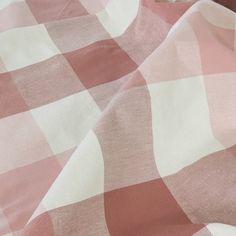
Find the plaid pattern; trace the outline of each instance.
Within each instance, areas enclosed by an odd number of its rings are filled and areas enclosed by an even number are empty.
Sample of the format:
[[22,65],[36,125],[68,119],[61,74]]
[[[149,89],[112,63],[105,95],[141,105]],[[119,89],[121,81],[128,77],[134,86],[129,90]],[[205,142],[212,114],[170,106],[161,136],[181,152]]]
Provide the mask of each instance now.
[[176,236],[230,236],[236,235],[236,177],[235,171],[236,161],[236,98],[235,13],[212,1],[180,1],[122,0],[0,0],[0,148],[1,152],[0,177],[0,236],[7,236]]

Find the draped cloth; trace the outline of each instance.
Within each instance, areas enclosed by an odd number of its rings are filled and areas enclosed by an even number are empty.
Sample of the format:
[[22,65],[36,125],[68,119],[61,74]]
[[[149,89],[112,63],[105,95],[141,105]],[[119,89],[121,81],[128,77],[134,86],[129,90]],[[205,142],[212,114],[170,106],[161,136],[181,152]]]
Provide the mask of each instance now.
[[204,236],[236,236],[236,73],[235,1],[218,0],[180,1],[138,0],[0,0],[0,236]]

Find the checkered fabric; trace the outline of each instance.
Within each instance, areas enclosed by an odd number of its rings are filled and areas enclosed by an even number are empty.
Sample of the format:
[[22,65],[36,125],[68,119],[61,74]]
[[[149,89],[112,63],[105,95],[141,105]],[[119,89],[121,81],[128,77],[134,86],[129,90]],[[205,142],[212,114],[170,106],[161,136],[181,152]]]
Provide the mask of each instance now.
[[236,16],[234,12],[211,0],[189,1],[121,0],[0,0],[0,236],[191,236],[236,236],[236,114]]

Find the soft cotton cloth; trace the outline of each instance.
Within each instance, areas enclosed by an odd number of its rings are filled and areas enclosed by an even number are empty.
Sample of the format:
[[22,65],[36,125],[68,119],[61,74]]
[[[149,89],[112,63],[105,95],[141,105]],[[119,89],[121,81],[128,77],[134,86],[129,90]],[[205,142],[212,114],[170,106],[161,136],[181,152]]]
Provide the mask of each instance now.
[[203,236],[236,236],[236,66],[235,13],[221,5],[210,0],[188,1],[125,0],[0,0],[0,236]]

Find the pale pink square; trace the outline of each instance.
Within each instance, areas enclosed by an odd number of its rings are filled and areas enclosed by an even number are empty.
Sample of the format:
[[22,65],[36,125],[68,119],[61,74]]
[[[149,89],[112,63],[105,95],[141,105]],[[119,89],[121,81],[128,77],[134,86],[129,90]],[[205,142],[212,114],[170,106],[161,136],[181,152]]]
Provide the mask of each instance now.
[[130,73],[128,77],[127,75],[126,83],[124,83],[121,89],[121,91],[129,90],[137,87],[145,86],[146,84],[146,82],[144,78],[140,72],[141,71],[138,70],[134,71],[131,75]]
[[104,114],[103,118],[99,124],[95,129],[102,151],[104,160],[105,192],[110,190],[140,183],[158,178],[160,176],[155,164],[153,148],[152,127],[152,119],[150,97],[147,87],[143,86],[123,91],[118,94]]
[[13,4],[12,4],[5,8],[0,11],[0,23],[1,21],[0,28],[0,32],[7,30],[12,28],[25,26],[37,24],[37,22],[31,12],[29,8],[25,2],[17,2]]
[[61,168],[54,156],[34,163],[11,171],[4,174],[0,175],[0,206],[4,209],[4,213],[8,219],[9,224],[12,230],[17,230],[22,229],[29,219],[40,202],[59,173]]
[[45,158],[52,155],[52,152],[45,138],[29,112],[23,112],[0,120],[0,146],[1,154],[4,158],[4,162],[1,163],[0,168],[0,173],[3,173],[21,166],[23,166]]
[[72,18],[61,21],[57,21],[51,22],[45,24],[49,34],[56,45],[62,53],[64,53],[76,50],[86,46],[97,41],[101,41],[101,40],[110,38],[107,32],[103,27],[95,15],[86,15],[88,16]]
[[122,86],[126,81],[126,80],[130,78],[130,74],[127,75],[121,78],[107,83],[101,84],[91,88],[88,90],[90,94],[93,98],[97,105],[103,110],[105,109],[117,94]]
[[205,84],[208,101],[211,123],[213,131],[216,137],[225,147],[229,147],[235,144],[236,136],[236,93],[236,73],[228,73],[226,74],[221,74],[211,75],[205,76]]
[[28,67],[11,72],[11,75],[19,91],[27,104],[31,109],[39,106],[44,105],[57,100],[73,94],[83,90],[84,86],[82,85],[74,71],[71,67],[67,61],[62,55],[58,55],[45,61],[32,65]]
[[148,8],[160,17],[166,22],[170,24],[174,24],[184,13],[194,2],[194,0],[192,0],[188,2],[175,2],[175,3],[160,1],[159,2],[154,0],[142,0],[142,4],[146,7]]
[[213,153],[185,168],[173,175],[168,176],[163,179],[165,183],[176,200],[191,220],[192,222],[197,223],[208,222],[206,223],[216,222],[220,222],[225,224],[236,225],[236,183],[235,185],[236,174],[235,170],[236,160],[235,156],[236,152],[236,146],[233,146],[232,148]]
[[60,153],[57,155],[55,157],[62,168],[63,168],[72,155],[73,153],[76,149],[77,148],[74,148],[70,149],[64,152]]
[[147,8],[141,5],[139,9],[138,17],[135,20],[126,31],[126,32],[119,37],[115,38],[116,42],[120,45],[120,47],[124,49],[135,62],[140,65],[144,60],[148,56],[156,49],[165,38],[171,26],[171,25],[162,20],[160,17]]
[[222,28],[214,25],[209,22],[199,13],[195,13],[188,19],[193,29],[198,40],[201,57],[203,74],[207,74],[220,73],[231,72],[235,71],[236,67],[236,57],[234,49],[234,34],[235,34],[234,30]]
[[201,75],[202,74],[201,61],[198,43],[195,35],[189,24],[187,22],[183,22],[181,28],[177,30],[172,32],[159,48],[152,53],[144,62],[139,68],[140,71],[144,77],[148,84],[151,83],[155,83],[161,81],[165,81],[181,79],[189,77]]
[[[2,209],[0,207],[0,235],[4,235],[12,231],[11,230],[9,227],[8,220],[4,213]],[[1,187],[0,190],[1,192]]]

